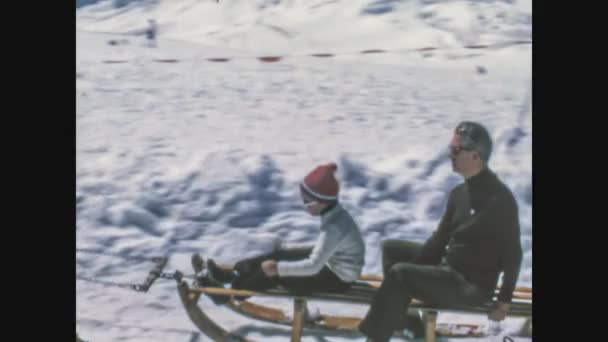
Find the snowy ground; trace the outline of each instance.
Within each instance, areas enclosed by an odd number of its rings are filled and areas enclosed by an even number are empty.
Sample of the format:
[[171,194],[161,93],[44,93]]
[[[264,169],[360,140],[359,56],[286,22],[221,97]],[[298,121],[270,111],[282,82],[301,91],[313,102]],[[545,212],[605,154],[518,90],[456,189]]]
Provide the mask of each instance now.
[[[520,206],[524,259],[518,286],[532,286],[531,81],[531,46],[520,45],[478,50],[461,49],[465,45],[530,39],[530,2],[490,1],[225,1],[137,1],[116,9],[109,0],[77,10],[77,247],[100,248],[123,256],[170,254],[168,269],[190,271],[189,255],[196,251],[227,263],[268,250],[276,237],[291,241],[315,240],[319,222],[305,213],[296,194],[299,179],[318,164],[336,160],[342,188],[340,199],[362,228],[367,244],[365,273],[380,274],[380,242],[388,237],[424,241],[435,228],[445,205],[445,194],[462,179],[451,172],[445,153],[454,126],[462,119],[483,121],[492,132],[496,144],[491,166],[513,190]],[[149,293],[141,294],[77,281],[77,332],[88,341],[206,341],[185,315],[173,282],[157,282]],[[119,281],[141,281],[150,265],[124,263],[116,258],[78,254],[78,273]],[[227,327],[259,341],[286,341],[289,329],[248,320],[201,299],[204,305]],[[146,48],[138,30],[145,28],[146,18],[157,18],[161,29],[158,49]],[[313,52],[348,52],[380,47],[397,52],[388,54],[346,54],[327,59],[301,56]],[[304,341],[363,341],[362,337],[306,332]],[[364,315],[364,306],[327,304],[323,311],[348,315]],[[486,323],[483,316],[444,315],[438,319]],[[252,58],[272,53],[292,56],[275,63],[264,63]],[[427,54],[402,51],[427,45],[447,48]],[[522,320],[510,319],[503,324],[508,333],[517,329]],[[228,63],[214,63],[201,59],[209,57],[233,57]],[[157,58],[179,58],[177,63],[154,63]],[[290,305],[282,300],[270,301],[289,310]],[[106,60],[125,60],[123,64],[105,64]]]

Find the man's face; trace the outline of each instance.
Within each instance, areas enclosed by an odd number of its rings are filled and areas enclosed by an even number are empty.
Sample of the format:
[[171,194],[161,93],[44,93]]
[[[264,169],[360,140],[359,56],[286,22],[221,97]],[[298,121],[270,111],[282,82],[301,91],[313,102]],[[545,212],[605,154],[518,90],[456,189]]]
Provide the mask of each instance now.
[[327,204],[320,202],[314,198],[303,192],[301,192],[301,197],[304,204],[308,213],[313,216],[319,216],[321,212],[327,205]]
[[478,155],[476,151],[468,150],[463,149],[462,144],[462,137],[458,135],[454,135],[450,143],[449,148],[450,150],[449,154],[449,158],[451,159],[453,171],[462,174],[466,173],[474,167],[474,163],[477,155]]

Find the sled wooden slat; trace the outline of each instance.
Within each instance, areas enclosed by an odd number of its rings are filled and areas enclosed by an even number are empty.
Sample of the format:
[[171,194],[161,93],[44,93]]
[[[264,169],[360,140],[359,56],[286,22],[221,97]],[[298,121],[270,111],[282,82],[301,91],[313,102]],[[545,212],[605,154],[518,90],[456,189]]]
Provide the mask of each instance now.
[[[342,292],[331,292],[315,293],[306,297],[309,300],[319,299],[320,300],[343,301],[354,303],[369,304],[376,291],[374,287],[363,284],[356,284],[349,290]],[[294,294],[284,289],[274,289],[262,292],[253,291],[204,287],[192,289],[194,291],[209,294],[242,297],[264,296],[293,298]],[[525,315],[530,311],[531,305],[531,300],[519,300],[516,297],[511,304],[510,315],[520,316]],[[478,307],[456,308],[447,308],[447,309],[460,312],[462,311],[483,312],[487,312],[491,303]],[[412,308],[427,307],[435,309],[440,309],[414,299],[411,306]]]
[[438,312],[430,310],[432,311],[427,311],[424,313],[425,329],[425,341],[428,342],[436,342],[436,329],[437,317],[437,313]]
[[[359,279],[360,281],[367,282],[382,282],[384,278],[383,276],[377,275],[372,275],[366,274],[368,275],[361,275]],[[528,287],[516,287],[515,289],[515,293],[532,293],[532,288]],[[229,265],[223,264],[222,265],[218,265],[222,268],[227,270],[231,270],[233,266]],[[500,291],[500,287],[501,286],[497,287],[496,291]],[[369,284],[373,284],[375,283],[371,283]]]
[[291,321],[282,311],[246,301],[238,301],[232,300],[226,305],[234,311],[238,312],[247,316],[254,316],[259,319],[269,322],[279,323],[288,322],[291,326]]
[[300,297],[294,298],[294,302],[293,321],[291,342],[300,342],[302,334],[304,321],[304,312],[306,308],[306,300]]
[[[362,275],[359,279],[362,281],[366,281],[381,282],[383,281],[383,276],[375,275]],[[525,293],[532,293],[532,288],[528,287],[516,287],[514,292]],[[500,287],[497,287],[497,291],[500,290]]]
[[[526,291],[527,288],[520,288],[525,290],[524,291],[520,291],[516,289],[512,296],[513,298],[518,299],[528,300],[532,300],[532,294],[530,291]],[[375,288],[379,288],[381,286],[380,283],[367,283],[371,286]],[[499,291],[498,288],[495,292],[495,295],[498,295]]]

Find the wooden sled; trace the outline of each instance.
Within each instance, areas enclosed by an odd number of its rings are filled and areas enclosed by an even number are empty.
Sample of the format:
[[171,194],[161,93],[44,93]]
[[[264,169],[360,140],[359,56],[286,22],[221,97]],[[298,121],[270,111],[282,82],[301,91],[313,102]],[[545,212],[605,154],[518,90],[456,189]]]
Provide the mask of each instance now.
[[[300,342],[304,328],[337,331],[345,333],[360,334],[357,329],[361,318],[322,315],[315,321],[306,320],[306,305],[308,300],[318,300],[365,304],[369,304],[379,285],[382,278],[377,276],[364,276],[347,291],[332,293],[315,293],[309,296],[296,296],[284,289],[279,288],[262,292],[204,287],[198,287],[195,280],[191,288],[184,280],[178,284],[178,291],[182,302],[191,320],[202,332],[215,341],[252,341],[227,331],[206,315],[197,303],[202,293],[231,296],[230,300],[225,306],[233,311],[250,318],[263,321],[292,327],[291,342]],[[437,336],[461,337],[478,337],[483,336],[479,326],[473,325],[437,325],[437,319],[438,311],[487,314],[492,303],[476,307],[439,307],[430,305],[414,300],[408,309],[413,312],[422,312],[425,323],[425,342],[435,342]],[[525,325],[527,331],[522,333],[531,337],[532,293],[531,288],[517,288],[514,294],[509,316],[514,317],[524,317],[529,318]],[[293,313],[290,318],[281,310],[261,305],[245,300],[238,300],[237,297],[260,297],[263,296],[280,297],[293,299]],[[453,332],[460,330],[459,335]]]
[[[247,317],[262,321],[293,327],[294,320],[279,309],[261,305],[246,300],[242,301],[232,299],[227,305],[231,310]],[[304,328],[331,331],[338,331],[346,333],[360,334],[357,328],[362,318],[356,317],[338,316],[321,314],[313,320],[304,320],[302,324]],[[442,337],[483,337],[483,327],[478,325],[470,324],[438,324],[436,327],[436,335]]]

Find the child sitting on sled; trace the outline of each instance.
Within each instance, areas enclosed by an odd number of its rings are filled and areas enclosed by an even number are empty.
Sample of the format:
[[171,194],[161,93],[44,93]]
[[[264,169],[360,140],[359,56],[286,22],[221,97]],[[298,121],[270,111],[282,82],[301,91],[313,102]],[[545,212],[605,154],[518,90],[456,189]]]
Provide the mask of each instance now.
[[[333,163],[318,166],[305,177],[300,184],[300,196],[309,215],[320,217],[320,233],[314,245],[304,246],[297,244],[283,244],[272,253],[242,260],[236,263],[231,271],[221,268],[210,258],[205,264],[199,254],[193,255],[193,265],[201,270],[204,263],[206,270],[197,278],[200,286],[222,287],[229,283],[232,289],[262,291],[281,286],[298,295],[304,295],[316,292],[342,291],[348,289],[360,276],[364,265],[365,247],[360,230],[351,216],[338,202],[339,185],[334,176],[337,166]],[[217,304],[223,304],[229,300],[229,296],[208,295]]]

